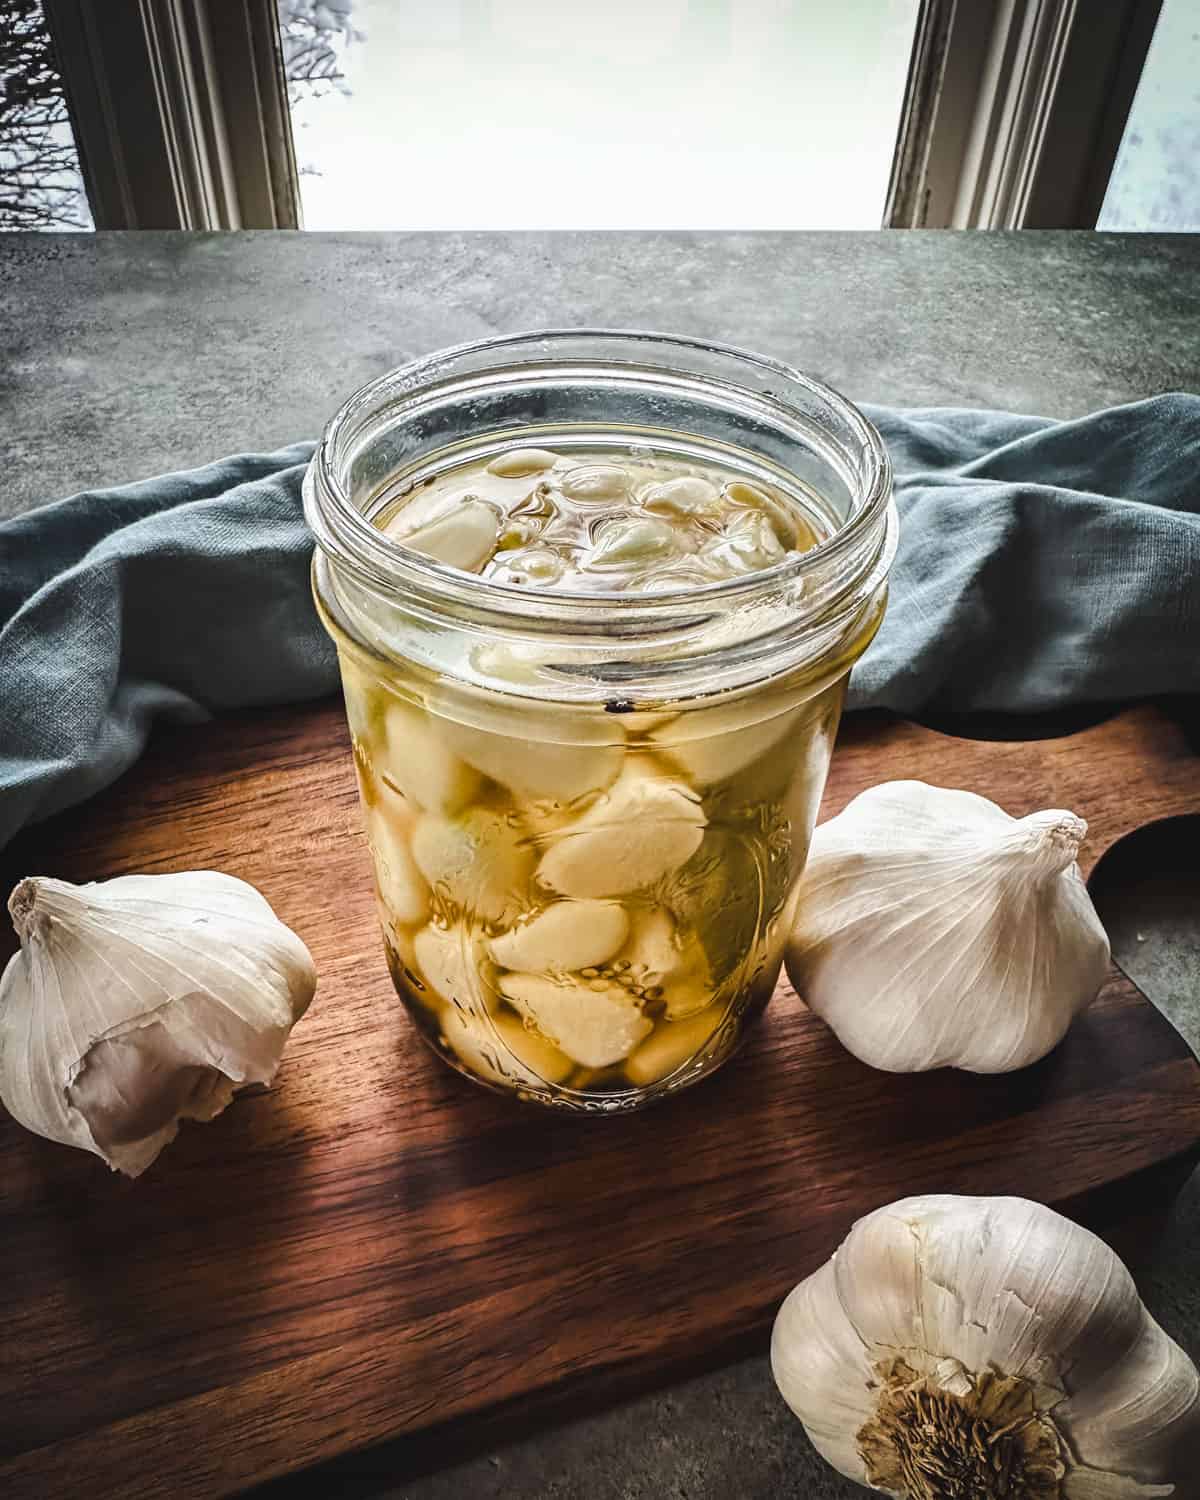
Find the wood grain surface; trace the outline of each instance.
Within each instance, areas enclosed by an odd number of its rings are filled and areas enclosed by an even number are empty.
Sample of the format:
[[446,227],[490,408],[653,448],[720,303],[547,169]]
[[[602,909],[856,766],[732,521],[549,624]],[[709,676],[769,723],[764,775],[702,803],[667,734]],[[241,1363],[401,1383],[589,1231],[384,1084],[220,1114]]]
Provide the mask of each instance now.
[[[313,950],[321,985],[270,1090],[241,1096],[214,1124],[189,1127],[137,1183],[110,1175],[96,1158],[43,1141],[0,1119],[0,1260],[7,1303],[0,1355],[0,1493],[7,1499],[213,1497],[399,1434],[451,1454],[473,1433],[590,1406],[758,1346],[783,1294],[833,1250],[856,1216],[916,1191],[1025,1194],[1104,1227],[1149,1211],[1196,1157],[1200,1138],[1200,1069],[1172,1026],[1117,972],[1062,1045],[1039,1065],[1008,1077],[882,1075],[854,1061],[784,984],[743,1050],[717,1077],[640,1116],[581,1121],[510,1102],[469,1085],[425,1050],[393,997],[375,924],[369,871],[340,704],[250,714],[160,736],[139,766],[88,808],[32,830],[9,853],[5,875],[50,874],[76,879],[213,866],[252,880]],[[999,743],[955,739],[907,724],[860,718],[843,727],[822,815],[878,781],[908,776],[985,792],[1015,814],[1062,805],[1089,818],[1088,864],[1132,827],[1200,807],[1200,761],[1170,718],[1147,707],[1062,739]]]

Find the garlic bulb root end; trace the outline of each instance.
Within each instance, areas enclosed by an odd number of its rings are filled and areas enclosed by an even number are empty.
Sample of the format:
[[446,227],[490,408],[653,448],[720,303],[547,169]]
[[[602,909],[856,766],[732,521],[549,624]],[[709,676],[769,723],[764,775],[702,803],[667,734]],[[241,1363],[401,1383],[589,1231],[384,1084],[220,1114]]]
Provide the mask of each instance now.
[[901,1200],[859,1220],[830,1259],[789,1294],[775,1319],[771,1349],[772,1372],[781,1393],[823,1456],[846,1476],[907,1500],[1018,1500],[1139,1500],[1191,1493],[1200,1443],[1200,1372],[1148,1313],[1124,1264],[1099,1238],[1041,1204],[1017,1198],[979,1198],[932,1195]]

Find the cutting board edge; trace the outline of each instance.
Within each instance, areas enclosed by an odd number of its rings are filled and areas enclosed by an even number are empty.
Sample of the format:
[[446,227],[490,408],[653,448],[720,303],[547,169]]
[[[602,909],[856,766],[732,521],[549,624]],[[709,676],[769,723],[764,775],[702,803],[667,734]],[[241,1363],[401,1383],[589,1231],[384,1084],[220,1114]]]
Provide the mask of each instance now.
[[[357,1500],[353,1469],[383,1459],[369,1483],[377,1486],[384,1472],[390,1484],[409,1482],[544,1432],[730,1366],[743,1359],[767,1356],[773,1312],[754,1325],[701,1352],[666,1361],[656,1369],[636,1371],[633,1361],[607,1366],[600,1382],[580,1391],[570,1384],[545,1389],[529,1411],[530,1397],[517,1398],[473,1417],[427,1427],[296,1469],[287,1470],[269,1481],[256,1481],[236,1494],[267,1500],[307,1500],[308,1490],[293,1489],[298,1479],[311,1480],[313,1500],[337,1493],[339,1500]],[[1119,1186],[1123,1193],[1132,1187],[1145,1197],[1148,1213],[1111,1218],[1106,1208],[1113,1184],[1053,1206],[1100,1236],[1120,1253],[1131,1228],[1165,1216],[1200,1159],[1200,1136],[1193,1147],[1141,1171]],[[372,1491],[364,1486],[360,1500],[367,1500]],[[595,1380],[594,1370],[580,1380]]]
[[[574,1379],[545,1385],[491,1407],[481,1407],[448,1421],[396,1432],[358,1446],[337,1447],[339,1427],[314,1450],[214,1485],[196,1482],[190,1452],[181,1459],[179,1471],[163,1474],[148,1483],[144,1474],[131,1477],[132,1488],[126,1487],[129,1427],[152,1413],[143,1413],[25,1453],[0,1465],[7,1500],[46,1500],[48,1484],[69,1485],[86,1476],[92,1500],[220,1500],[233,1495],[261,1494],[261,1500],[298,1500],[311,1493],[315,1500],[336,1493],[341,1500],[367,1499],[384,1476],[390,1484],[407,1482],[520,1440],[725,1367],[738,1360],[765,1355],[774,1309],[713,1343],[647,1363],[642,1357],[589,1367]],[[1049,1205],[1092,1230],[1128,1257],[1130,1232],[1162,1221],[1200,1159],[1200,1124],[1194,1143],[1127,1175]],[[297,1387],[293,1361],[282,1361],[263,1376],[286,1383],[289,1401],[321,1402],[321,1381]],[[218,1397],[224,1387],[157,1409],[156,1420],[179,1408]],[[100,1465],[91,1449],[109,1450],[111,1462]],[[61,1465],[70,1452],[79,1454],[80,1465]],[[815,1268],[797,1270],[797,1281]],[[113,1485],[101,1486],[107,1473]]]
[[[103,1469],[116,1487],[102,1492],[91,1485],[95,1495],[151,1497],[155,1493],[181,1500],[201,1500],[205,1497],[235,1493],[275,1472],[292,1474],[316,1462],[318,1476],[332,1466],[361,1464],[366,1456],[400,1445],[411,1460],[414,1450],[428,1448],[439,1453],[426,1467],[465,1457],[469,1445],[488,1447],[492,1429],[509,1439],[519,1435],[510,1407],[523,1408],[533,1429],[553,1421],[568,1421],[586,1401],[588,1407],[607,1406],[643,1391],[657,1389],[672,1380],[726,1364],[731,1359],[760,1347],[770,1319],[769,1315],[732,1335],[716,1337],[707,1348],[680,1356],[667,1354],[600,1366],[598,1373],[582,1371],[568,1385],[561,1382],[532,1387],[531,1393],[507,1400],[489,1411],[468,1412],[444,1426],[429,1425],[406,1436],[395,1435],[351,1449],[338,1446],[339,1432],[331,1430],[324,1444],[331,1456],[323,1459],[300,1449],[283,1464],[246,1462],[244,1467],[254,1470],[250,1477],[235,1478],[230,1469],[247,1458],[227,1438],[206,1444],[207,1452],[183,1451],[178,1455],[179,1481],[190,1473],[198,1456],[207,1463],[206,1488],[188,1488],[185,1483],[163,1481],[167,1488],[148,1489],[145,1472],[129,1474],[130,1455],[122,1439],[138,1422],[145,1422],[142,1455],[147,1464],[156,1445],[170,1447],[170,1434],[153,1431],[154,1423],[174,1410],[178,1418],[190,1403],[208,1408],[208,1434],[214,1437],[212,1417],[219,1409],[221,1395],[234,1396],[240,1387],[217,1386],[200,1396],[164,1402],[161,1407],[145,1407],[134,1416],[84,1431],[77,1440],[68,1438],[0,1466],[0,1478],[21,1469],[34,1487],[26,1491],[11,1487],[9,1493],[17,1500],[26,1495],[41,1500],[49,1493],[46,1482],[58,1467],[100,1447],[112,1452]],[[1057,1206],[1111,1234],[1111,1222],[1126,1223],[1130,1206],[1142,1217],[1148,1211],[1162,1215],[1200,1155],[1200,1137],[1195,1144],[1176,1151],[1117,1180],[1058,1201]],[[1142,1004],[1150,1006],[1160,1024],[1168,1027],[1173,1041],[1171,1068],[1187,1060],[1189,1080],[1183,1087],[1191,1091],[1191,1075],[1200,1065],[1188,1043],[1169,1018],[1152,1006],[1128,975],[1115,966]],[[1124,742],[1126,755],[1137,749],[1155,730],[1158,714],[1142,709],[1127,725]],[[250,1460],[273,1448],[267,1416],[249,1435]],[[334,698],[298,710],[310,721],[335,715],[340,723],[341,707]],[[911,733],[897,736],[918,749],[921,737],[936,737],[949,746],[957,741],[955,736],[910,725]],[[1047,744],[1071,747],[1113,722],[1103,724]],[[270,720],[274,738],[294,756],[290,735],[278,732],[283,720],[275,712]],[[232,761],[224,773],[213,779],[224,788],[237,784],[240,771]],[[1132,830],[1127,828],[1115,833],[1098,848],[1095,863]],[[284,1360],[270,1372],[286,1391],[288,1373],[295,1361]],[[307,1400],[318,1405],[322,1394],[319,1382],[312,1378],[306,1383]],[[79,1462],[71,1478],[95,1480],[96,1468]],[[1155,823],[1178,813],[1179,805],[1146,820]],[[1041,795],[1032,782],[1022,790],[1021,797]],[[1163,795],[1182,796],[1176,782]],[[1038,766],[1056,757],[1031,756]],[[1029,742],[1012,742],[1012,755]],[[344,1441],[348,1425],[343,1420],[339,1434]],[[135,781],[135,797],[137,770],[121,781]],[[203,1425],[198,1414],[192,1418],[198,1429]],[[699,1343],[702,1332],[690,1336]],[[1171,758],[1165,747],[1163,759]]]

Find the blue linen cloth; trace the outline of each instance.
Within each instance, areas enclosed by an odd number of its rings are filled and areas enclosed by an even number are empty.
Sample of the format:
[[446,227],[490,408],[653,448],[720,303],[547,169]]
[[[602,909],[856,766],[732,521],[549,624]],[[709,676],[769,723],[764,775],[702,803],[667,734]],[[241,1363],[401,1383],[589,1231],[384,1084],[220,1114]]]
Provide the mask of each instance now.
[[[1033,712],[1200,690],[1200,396],[1168,394],[1067,421],[967,409],[865,409],[884,436],[895,462],[901,531],[886,622],[851,678],[850,708],[882,707],[913,717],[978,712]],[[194,722],[236,707],[312,699],[337,688],[335,653],[314,612],[308,584],[312,540],[302,517],[299,484],[313,445],[302,442],[272,454],[232,456],[197,470],[80,494],[0,525],[0,847],[22,826],[82,800],[112,781],[138,757],[156,721]]]

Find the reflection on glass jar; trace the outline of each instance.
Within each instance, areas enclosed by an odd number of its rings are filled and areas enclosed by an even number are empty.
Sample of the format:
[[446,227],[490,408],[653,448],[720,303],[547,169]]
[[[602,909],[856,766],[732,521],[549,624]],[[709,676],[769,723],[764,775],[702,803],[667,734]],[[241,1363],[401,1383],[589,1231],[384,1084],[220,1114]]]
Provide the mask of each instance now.
[[319,542],[313,573],[318,604],[337,644],[391,976],[419,1029],[450,1063],[481,1082],[547,1103],[596,1112],[631,1108],[703,1077],[728,1056],[775,986],[850,668],[880,623],[896,530],[887,460],[874,429],[836,394],[771,361],[702,344],[647,335],[579,332],[496,339],[419,362],[363,388],[332,421],[305,481],[306,510]]

